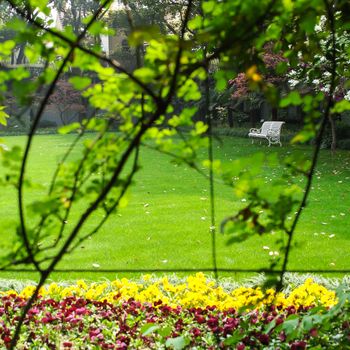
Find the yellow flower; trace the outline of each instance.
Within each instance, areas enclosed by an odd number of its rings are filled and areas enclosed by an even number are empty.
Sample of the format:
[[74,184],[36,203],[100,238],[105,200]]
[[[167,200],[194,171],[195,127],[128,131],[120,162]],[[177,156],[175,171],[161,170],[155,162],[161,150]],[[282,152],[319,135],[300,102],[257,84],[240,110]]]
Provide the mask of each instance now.
[[60,292],[62,288],[55,283],[53,283],[55,282],[51,283],[48,287],[47,291],[48,295],[53,296],[54,296],[60,293]]
[[253,65],[246,71],[246,75],[248,79],[253,81],[254,82],[260,82],[262,80],[262,76],[258,73],[257,72],[257,66],[255,65]]
[[29,285],[30,286],[26,286],[22,291],[21,290],[20,297],[27,299],[30,298],[33,294],[36,288],[35,286]]
[[80,289],[87,290],[88,288],[88,287],[85,281],[83,280],[79,280],[77,281],[77,285]]
[[144,275],[143,275],[142,279],[145,281],[149,281],[152,277],[150,274],[146,274]]
[[[315,283],[312,279],[308,279],[301,285],[296,288],[287,296],[282,293],[278,293],[273,289],[267,289],[264,293],[260,288],[240,287],[230,291],[225,290],[212,281],[208,281],[202,272],[188,277],[185,283],[177,284],[171,284],[166,276],[152,283],[150,283],[151,275],[144,275],[142,280],[149,283],[142,284],[124,278],[110,282],[94,283],[89,285],[83,280],[77,281],[75,285],[61,287],[54,283],[40,289],[40,295],[61,298],[72,296],[79,296],[94,300],[106,301],[116,304],[131,298],[141,302],[154,303],[160,300],[165,304],[175,307],[179,306],[186,307],[198,307],[215,306],[222,311],[231,308],[238,309],[242,307],[249,307],[249,309],[258,309],[264,306],[273,304],[285,308],[292,305],[296,307],[302,306],[321,305],[328,307],[334,306],[337,302],[336,294],[322,286]],[[35,290],[35,286],[26,286],[19,295],[24,298],[29,298]],[[0,295],[16,294],[15,290],[14,291],[0,292]]]

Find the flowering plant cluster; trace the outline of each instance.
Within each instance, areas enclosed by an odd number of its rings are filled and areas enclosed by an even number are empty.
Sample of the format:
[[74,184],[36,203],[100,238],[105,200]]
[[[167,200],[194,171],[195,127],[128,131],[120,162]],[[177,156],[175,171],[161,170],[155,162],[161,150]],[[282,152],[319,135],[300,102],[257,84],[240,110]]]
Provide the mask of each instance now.
[[278,53],[274,52],[273,43],[272,42],[265,44],[264,51],[261,56],[261,60],[265,69],[265,75],[260,75],[257,71],[257,67],[252,67],[245,72],[240,73],[233,79],[229,80],[229,85],[234,87],[232,95],[233,98],[240,98],[247,97],[252,90],[252,83],[258,83],[262,80],[271,85],[280,85],[284,83],[288,79],[282,74],[278,74],[276,71],[277,67],[282,63],[287,64],[288,60],[283,55],[283,53],[279,52]]
[[[189,276],[184,283],[171,283],[167,277],[153,281],[150,275],[144,275],[141,282],[137,282],[124,278],[110,282],[104,282],[88,284],[83,280],[77,281],[76,285],[63,286],[53,283],[42,288],[39,294],[43,297],[53,298],[57,300],[68,297],[81,297],[86,299],[107,302],[114,304],[133,299],[142,303],[154,303],[159,301],[173,308],[179,306],[187,308],[198,307],[203,308],[215,306],[218,310],[239,309],[246,307],[257,309],[264,305],[269,305],[273,304],[285,308],[291,306],[297,307],[302,306],[322,305],[328,307],[336,305],[336,295],[334,291],[328,290],[324,287],[308,279],[301,285],[288,294],[278,293],[273,289],[263,291],[260,287],[254,288],[242,286],[231,290],[222,286],[216,286],[214,281],[208,280],[202,272],[193,276]],[[11,289],[4,294],[15,294],[25,299],[31,297],[36,287],[29,285],[18,293]]]
[[[343,296],[337,299],[335,293],[308,280],[302,285],[296,288],[287,296],[270,291],[263,293],[260,289],[240,288],[228,291],[215,287],[211,282],[205,283],[206,278],[201,274],[187,278],[187,283],[172,286],[165,278],[154,283],[150,282],[143,285],[123,279],[109,283],[97,283],[89,285],[82,281],[73,286],[63,287],[53,284],[42,289],[40,296],[28,313],[25,320],[18,346],[22,349],[209,349],[303,349],[314,346],[330,349],[346,348],[350,341],[350,318],[348,298]],[[33,291],[33,287],[27,287],[19,293],[15,291],[2,292],[0,299],[0,347],[8,347],[15,327],[27,299]],[[236,307],[231,307],[224,299],[230,296],[241,301]],[[217,305],[214,304],[214,296],[217,296]],[[191,300],[188,293],[193,293]],[[146,295],[151,298],[145,301]],[[147,294],[141,293],[148,290]]]

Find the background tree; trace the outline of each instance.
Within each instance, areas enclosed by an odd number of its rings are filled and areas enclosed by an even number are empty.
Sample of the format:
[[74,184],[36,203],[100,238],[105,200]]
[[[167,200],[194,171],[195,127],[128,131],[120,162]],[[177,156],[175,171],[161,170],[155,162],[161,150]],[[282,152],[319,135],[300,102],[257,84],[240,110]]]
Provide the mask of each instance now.
[[78,35],[84,27],[83,20],[89,16],[96,12],[100,5],[98,1],[92,0],[53,0],[53,5],[57,11],[61,22],[64,27],[71,26],[74,33]]
[[[259,65],[260,73],[258,71],[258,67],[254,66],[247,71],[239,73],[236,78],[230,80],[229,84],[231,87],[233,101],[247,101],[250,106],[249,116],[251,125],[255,126],[256,122],[260,121],[259,110],[261,110],[262,104],[267,103],[269,98],[272,103],[271,116],[271,120],[278,120],[278,109],[276,103],[277,100],[274,94],[276,92],[283,94],[288,90],[287,78],[284,74],[278,73],[278,68],[282,65],[287,65],[288,59],[284,56],[282,52],[275,52],[274,45],[272,42],[264,44],[263,52],[261,54],[261,64]],[[265,96],[264,91],[256,88],[262,83],[271,88],[269,96]]]
[[48,105],[54,106],[59,112],[60,119],[63,125],[66,125],[73,122],[76,118],[77,114],[86,114],[86,107],[84,106],[80,92],[73,88],[72,84],[64,80],[60,80],[56,86],[55,92],[51,95],[49,100]]
[[[303,55],[300,61],[300,64],[288,73],[289,84],[303,93],[316,94],[320,92],[324,93],[328,96],[331,83],[331,66],[328,58],[330,54],[331,47],[330,45],[332,38],[330,31],[329,25],[325,16],[321,16],[319,20],[315,23],[315,31],[319,37],[317,47],[317,51],[312,55]],[[348,28],[340,26],[337,31],[336,35],[337,71],[336,79],[337,83],[333,95],[334,101],[340,101],[343,99],[350,101],[349,87],[348,85],[349,71],[348,66],[349,62],[349,58],[344,49],[350,45],[350,33]],[[333,153],[335,151],[337,143],[337,132],[336,123],[342,118],[336,114],[329,117],[330,135],[331,133],[330,146]],[[343,14],[339,12],[335,15],[340,18]],[[320,103],[320,109],[325,107]]]

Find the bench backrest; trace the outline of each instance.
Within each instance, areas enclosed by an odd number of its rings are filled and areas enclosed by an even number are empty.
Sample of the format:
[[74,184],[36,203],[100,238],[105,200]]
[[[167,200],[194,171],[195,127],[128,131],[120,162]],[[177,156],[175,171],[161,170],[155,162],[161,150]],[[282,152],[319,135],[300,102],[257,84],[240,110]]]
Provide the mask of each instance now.
[[280,133],[281,128],[284,123],[283,121],[267,121],[263,123],[261,129],[261,134],[266,135],[269,130],[278,131],[276,132]]

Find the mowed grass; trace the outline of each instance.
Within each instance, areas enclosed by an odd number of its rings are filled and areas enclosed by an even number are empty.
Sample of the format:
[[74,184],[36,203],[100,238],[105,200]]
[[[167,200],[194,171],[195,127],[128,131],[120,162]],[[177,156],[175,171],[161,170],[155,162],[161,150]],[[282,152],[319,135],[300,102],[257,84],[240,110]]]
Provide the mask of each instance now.
[[[208,179],[184,165],[178,166],[170,162],[169,157],[147,148],[142,148],[140,156],[142,169],[136,176],[135,184],[130,193],[128,206],[122,209],[110,219],[96,235],[82,244],[75,252],[65,257],[59,265],[58,269],[94,269],[92,264],[98,264],[101,269],[180,269],[184,268],[203,269],[212,267],[209,186]],[[350,257],[350,152],[339,151],[333,158],[328,150],[322,150],[309,203],[296,230],[295,241],[297,245],[293,250],[288,267],[292,269],[349,269]],[[259,237],[255,236],[242,243],[230,245],[225,244],[230,236],[217,233],[217,256],[219,268],[261,269],[269,266],[270,256],[263,246],[268,246],[273,251],[279,249],[274,240],[281,238],[280,234],[269,234]],[[74,135],[43,135],[35,137],[27,175],[48,187],[56,164],[73,140]],[[311,157],[312,148],[308,146],[287,146],[269,148],[265,145],[252,145],[248,139],[225,137],[215,144],[215,158],[227,162],[259,152],[272,153],[276,151],[281,159],[286,155],[295,152],[303,152]],[[5,242],[14,238],[14,221],[18,218],[16,192],[4,187],[1,191],[0,213],[0,239]],[[232,189],[223,184],[219,178],[215,182],[215,205],[217,226],[225,216],[232,215],[241,204],[234,196]],[[96,272],[72,273],[57,272],[51,277],[56,280],[83,278],[90,279],[115,278],[117,273],[99,273],[97,268]],[[36,273],[14,272],[0,272],[0,278],[37,279]],[[282,173],[282,163],[279,167],[264,169],[267,187],[270,179]],[[42,189],[26,191],[25,198],[27,203],[44,193]],[[82,229],[83,234],[88,232],[102,216],[98,212]],[[5,137],[6,145],[24,144],[25,137]],[[85,206],[80,203],[66,227],[70,228]],[[79,153],[79,146],[72,156],[77,157]],[[207,150],[203,150],[201,157],[205,159]],[[135,276],[130,272],[118,275]]]

